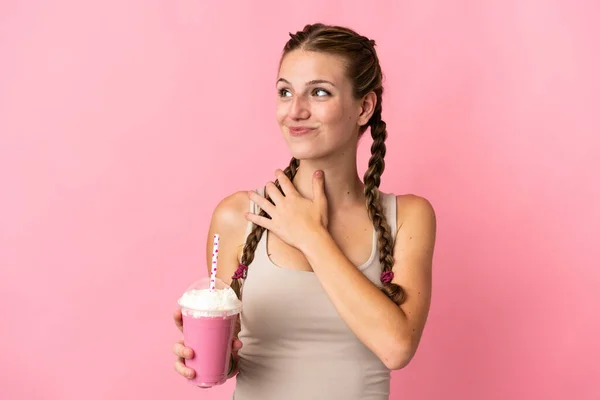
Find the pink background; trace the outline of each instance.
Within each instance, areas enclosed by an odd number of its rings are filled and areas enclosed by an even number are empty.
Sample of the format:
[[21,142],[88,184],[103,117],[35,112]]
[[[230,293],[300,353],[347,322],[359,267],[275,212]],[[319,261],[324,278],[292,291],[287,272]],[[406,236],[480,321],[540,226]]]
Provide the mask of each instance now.
[[[274,120],[276,66],[288,33],[316,20],[350,26],[376,39],[386,78],[384,112],[390,135],[382,190],[399,193],[412,192],[428,197],[437,209],[439,227],[430,318],[417,356],[407,368],[393,373],[392,399],[517,399],[599,399],[600,317],[598,294],[600,247],[596,230],[600,224],[599,53],[598,3],[593,1],[390,1],[345,3],[341,1],[263,2],[182,0],[74,2],[4,1],[0,3],[0,300],[1,310],[0,399],[225,399],[233,389],[233,383],[206,392],[192,387],[173,371],[171,345],[180,336],[170,318],[178,296],[192,280],[204,274],[204,242],[210,215],[218,200],[235,190],[255,188],[272,178],[274,168],[284,166],[289,157]],[[365,168],[370,139],[364,140],[360,151],[361,169]]]

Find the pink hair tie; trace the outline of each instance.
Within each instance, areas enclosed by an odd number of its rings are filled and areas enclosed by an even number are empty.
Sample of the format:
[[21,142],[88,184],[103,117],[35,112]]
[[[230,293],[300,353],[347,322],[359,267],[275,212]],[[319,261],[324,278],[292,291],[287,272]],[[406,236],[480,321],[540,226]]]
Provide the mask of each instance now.
[[239,263],[238,267],[233,276],[232,277],[233,280],[242,279],[246,279],[248,267],[246,265]]
[[380,279],[383,284],[387,284],[391,283],[394,277],[394,275],[393,271],[384,271],[383,273],[382,271],[381,277]]

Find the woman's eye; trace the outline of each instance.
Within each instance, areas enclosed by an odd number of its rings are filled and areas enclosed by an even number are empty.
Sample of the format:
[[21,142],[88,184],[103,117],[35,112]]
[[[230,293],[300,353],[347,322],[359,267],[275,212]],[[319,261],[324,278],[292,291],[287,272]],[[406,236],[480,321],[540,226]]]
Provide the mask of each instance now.
[[290,97],[291,95],[291,93],[286,89],[279,89],[278,91],[279,97]]
[[328,96],[331,94],[327,91],[323,89],[318,88],[313,91],[313,94],[319,97]]

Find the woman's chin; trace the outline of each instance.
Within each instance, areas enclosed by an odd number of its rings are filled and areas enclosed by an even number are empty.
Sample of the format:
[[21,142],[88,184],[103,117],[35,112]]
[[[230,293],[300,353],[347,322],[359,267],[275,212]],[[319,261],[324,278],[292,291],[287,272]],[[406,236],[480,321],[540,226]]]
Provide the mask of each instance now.
[[311,149],[300,149],[295,146],[290,147],[290,152],[295,159],[300,160],[308,160],[322,158],[326,153],[313,148]]

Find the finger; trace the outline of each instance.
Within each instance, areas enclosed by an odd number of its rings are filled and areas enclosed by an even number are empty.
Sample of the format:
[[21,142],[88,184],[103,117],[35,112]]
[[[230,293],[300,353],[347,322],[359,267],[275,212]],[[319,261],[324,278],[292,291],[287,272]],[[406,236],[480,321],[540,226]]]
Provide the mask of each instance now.
[[296,189],[291,181],[283,171],[279,169],[278,168],[275,172],[279,184],[282,189],[285,196],[289,196],[291,194],[298,194],[297,190]]
[[266,185],[265,189],[266,195],[268,195],[274,203],[275,205],[282,204],[280,203],[284,200],[284,196],[282,193],[276,186],[273,182],[268,182]]
[[233,338],[232,341],[231,352],[234,358],[237,359],[239,350],[241,349],[243,345],[241,341],[239,339],[235,338]]
[[185,359],[189,359],[193,358],[194,354],[193,349],[185,347],[183,340],[181,340],[174,344],[172,351],[177,356]]
[[178,309],[174,312],[173,317],[173,318],[178,328],[182,333],[183,331],[183,323],[182,314],[180,309]]
[[237,339],[233,339],[232,344],[232,351],[238,352],[243,346],[242,342],[241,341]]
[[272,216],[275,211],[275,206],[264,197],[254,191],[249,191],[248,194],[249,198],[269,215]]
[[324,176],[323,171],[318,170],[314,172],[312,184],[313,184],[313,200],[322,207],[324,205],[326,205],[326,199],[324,187]]
[[246,212],[245,214],[245,218],[249,221],[266,229],[271,230],[271,221],[273,220],[254,214],[255,213]]
[[195,372],[193,369],[186,367],[184,363],[182,361],[178,360],[175,363],[175,370],[181,375],[185,377],[190,379],[194,377],[195,376]]

